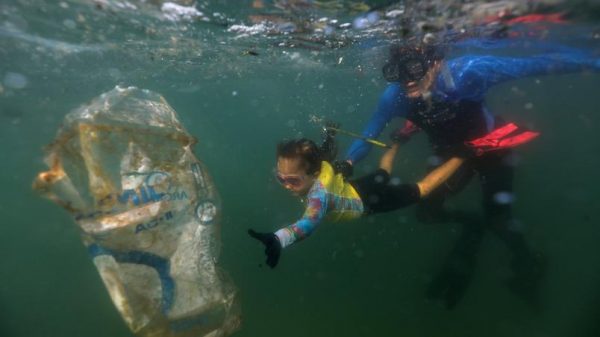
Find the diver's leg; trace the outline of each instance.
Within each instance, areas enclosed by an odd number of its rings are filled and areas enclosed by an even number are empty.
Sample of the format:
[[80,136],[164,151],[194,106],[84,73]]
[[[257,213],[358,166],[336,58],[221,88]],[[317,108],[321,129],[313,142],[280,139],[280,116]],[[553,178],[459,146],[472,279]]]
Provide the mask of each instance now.
[[383,198],[382,191],[385,190],[385,185],[389,184],[390,177],[389,173],[383,169],[379,169],[371,173],[356,179],[350,180],[349,182],[354,188],[359,195],[363,203],[365,214],[371,214],[381,212]]
[[513,186],[514,167],[510,162],[511,151],[505,151],[501,153],[487,155],[478,168],[482,189],[484,214],[489,227],[507,246],[511,253],[511,268],[514,274],[508,283],[509,287],[514,293],[533,304],[537,304],[538,288],[545,270],[545,261],[542,255],[533,251],[528,244],[520,227],[512,216]]
[[453,219],[461,224],[461,233],[450,253],[445,260],[442,269],[434,278],[430,284],[427,291],[427,297],[431,299],[442,299],[447,309],[452,309],[464,295],[474,274],[477,260],[477,255],[479,251],[484,234],[484,228],[481,217],[475,217],[466,213],[453,212],[455,217]]
[[446,223],[453,222],[461,224],[461,233],[453,248],[443,264],[441,271],[434,277],[427,290],[427,297],[431,299],[442,300],[448,309],[452,309],[464,295],[473,275],[477,256],[484,233],[483,219],[475,214],[457,210],[448,210],[444,205],[446,198],[461,191],[468,183],[472,176],[472,169],[466,165],[465,168],[445,184],[433,192],[428,198],[421,201],[417,207],[417,217],[421,222],[430,223]]

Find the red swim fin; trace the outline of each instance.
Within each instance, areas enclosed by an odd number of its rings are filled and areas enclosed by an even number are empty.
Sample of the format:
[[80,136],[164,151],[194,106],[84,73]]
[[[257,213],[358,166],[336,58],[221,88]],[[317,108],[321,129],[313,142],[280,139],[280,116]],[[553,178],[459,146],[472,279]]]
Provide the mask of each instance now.
[[540,133],[531,131],[524,131],[524,132],[508,138],[500,140],[498,146],[502,148],[510,147],[514,147],[528,142],[540,135]]
[[515,131],[519,130],[519,127],[513,123],[508,124],[496,129],[484,136],[470,141],[465,142],[465,146],[472,148],[478,156],[491,151],[515,147],[528,142],[540,135],[540,133],[526,130],[513,134]]
[[477,139],[477,141],[483,141],[487,140],[492,141],[497,141],[497,140],[502,138],[517,130],[518,126],[513,123],[509,123],[492,131],[486,135],[482,137]]

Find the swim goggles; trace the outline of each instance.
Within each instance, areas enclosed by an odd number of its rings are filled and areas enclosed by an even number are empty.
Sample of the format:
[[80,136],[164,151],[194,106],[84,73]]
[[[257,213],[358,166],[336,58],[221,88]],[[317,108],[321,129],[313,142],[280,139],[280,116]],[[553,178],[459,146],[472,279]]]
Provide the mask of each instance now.
[[298,187],[302,184],[304,180],[304,176],[296,175],[284,175],[278,172],[276,172],[276,178],[278,182],[282,185],[288,185],[292,187]]

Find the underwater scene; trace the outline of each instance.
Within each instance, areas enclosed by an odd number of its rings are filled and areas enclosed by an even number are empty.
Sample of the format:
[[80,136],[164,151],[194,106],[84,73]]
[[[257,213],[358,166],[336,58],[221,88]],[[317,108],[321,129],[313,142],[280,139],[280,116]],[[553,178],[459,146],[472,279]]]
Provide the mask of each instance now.
[[171,0],[0,0],[0,8],[0,208],[0,337],[179,337],[224,336],[589,337],[600,336],[600,175],[600,137],[594,132],[600,125],[600,1],[591,0],[419,0]]

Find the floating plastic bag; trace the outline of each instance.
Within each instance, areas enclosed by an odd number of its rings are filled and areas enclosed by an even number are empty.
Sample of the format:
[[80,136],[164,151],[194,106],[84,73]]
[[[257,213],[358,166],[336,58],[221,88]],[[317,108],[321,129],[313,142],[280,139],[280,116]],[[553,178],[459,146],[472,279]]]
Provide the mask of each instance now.
[[46,161],[51,170],[39,174],[33,187],[72,213],[82,232],[82,239],[92,258],[114,303],[131,330],[139,336],[225,336],[239,327],[239,308],[234,287],[218,267],[220,202],[215,188],[205,168],[193,154],[191,148],[195,142],[178,121],[176,113],[160,95],[146,90],[117,87],[67,115],[55,141],[48,146]]

